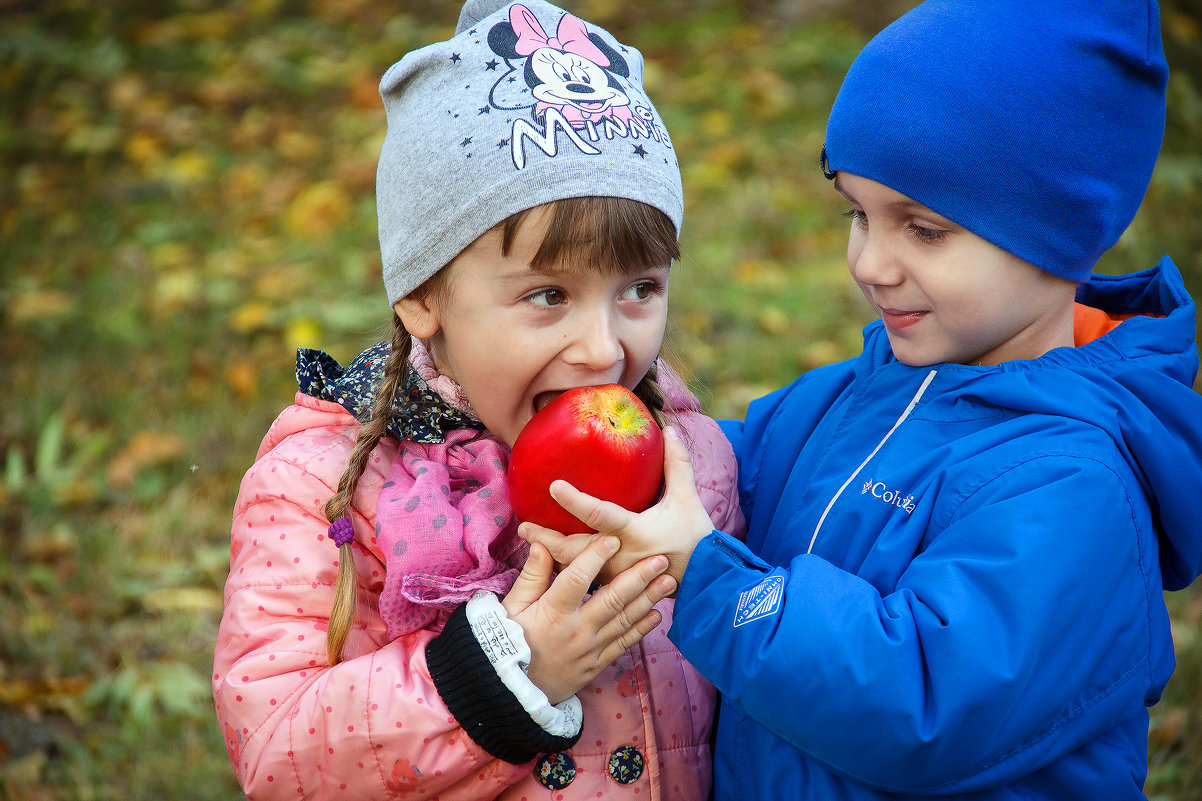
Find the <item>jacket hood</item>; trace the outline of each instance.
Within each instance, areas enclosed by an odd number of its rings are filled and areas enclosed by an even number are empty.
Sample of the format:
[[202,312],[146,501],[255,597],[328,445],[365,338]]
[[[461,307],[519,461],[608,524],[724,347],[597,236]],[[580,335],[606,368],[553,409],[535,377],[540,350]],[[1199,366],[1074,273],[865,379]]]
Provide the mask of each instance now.
[[[1074,348],[1057,348],[1038,359],[1007,362],[995,367],[935,366],[941,372],[955,372],[961,402],[1078,419],[1105,430],[1131,467],[1149,498],[1160,542],[1160,565],[1165,589],[1176,590],[1188,586],[1202,571],[1202,397],[1192,389],[1199,365],[1196,337],[1196,310],[1176,266],[1166,257],[1153,269],[1121,276],[1095,275],[1078,290],[1077,301],[1118,318],[1134,314],[1105,335]],[[894,360],[882,325],[876,321],[865,330],[865,356],[871,361],[858,369],[873,369]]]

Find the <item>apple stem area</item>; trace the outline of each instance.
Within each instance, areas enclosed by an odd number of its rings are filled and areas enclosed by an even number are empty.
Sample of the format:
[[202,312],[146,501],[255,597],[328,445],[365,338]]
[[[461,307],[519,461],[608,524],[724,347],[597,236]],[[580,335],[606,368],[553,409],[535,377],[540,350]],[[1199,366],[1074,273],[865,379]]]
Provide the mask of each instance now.
[[645,422],[645,417],[640,408],[634,404],[620,403],[607,404],[602,413],[612,429],[619,431],[627,431],[640,428]]

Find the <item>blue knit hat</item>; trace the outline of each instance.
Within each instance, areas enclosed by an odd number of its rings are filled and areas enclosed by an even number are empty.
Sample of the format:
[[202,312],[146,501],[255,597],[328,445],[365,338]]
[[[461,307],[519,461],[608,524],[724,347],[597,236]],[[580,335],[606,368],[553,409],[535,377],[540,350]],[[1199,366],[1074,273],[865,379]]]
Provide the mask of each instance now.
[[589,196],[619,197],[643,202],[664,211],[679,232],[684,210],[679,165],[663,122],[643,90],[643,58],[637,49],[619,43],[607,32],[542,0],[467,0],[453,38],[410,52],[386,72],[379,84],[388,123],[377,172],[377,209],[384,282],[391,305],[443,268],[480,235],[517,212],[556,200]]
[[842,170],[884,184],[1043,270],[1074,281],[1086,280],[1101,254],[1115,244],[1136,213],[1146,192],[1163,137],[1167,75],[1156,0],[927,0],[872,39],[851,66],[833,106],[826,132],[824,168],[831,172]]

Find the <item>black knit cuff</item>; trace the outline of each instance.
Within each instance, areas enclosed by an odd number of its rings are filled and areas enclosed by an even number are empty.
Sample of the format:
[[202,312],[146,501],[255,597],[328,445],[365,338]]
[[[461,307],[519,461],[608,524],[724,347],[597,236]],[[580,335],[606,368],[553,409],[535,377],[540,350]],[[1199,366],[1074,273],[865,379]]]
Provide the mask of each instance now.
[[483,749],[494,757],[513,764],[527,763],[539,754],[568,750],[581,736],[563,737],[550,734],[531,718],[518,699],[501,680],[473,633],[468,621],[465,603],[453,612],[444,629],[427,647],[427,665],[436,688],[447,707],[470,737]]

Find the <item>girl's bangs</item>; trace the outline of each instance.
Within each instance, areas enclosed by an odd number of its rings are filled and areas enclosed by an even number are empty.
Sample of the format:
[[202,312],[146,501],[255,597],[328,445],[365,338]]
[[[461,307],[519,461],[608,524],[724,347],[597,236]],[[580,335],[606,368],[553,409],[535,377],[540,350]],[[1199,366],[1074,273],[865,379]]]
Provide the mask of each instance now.
[[[612,197],[585,197],[564,199],[547,204],[551,209],[551,218],[540,246],[531,262],[533,268],[545,270],[566,270],[597,269],[607,274],[631,274],[655,267],[666,266],[681,256],[673,223],[665,213],[656,208],[638,201]],[[531,210],[526,210],[510,217],[503,224],[502,252],[507,255],[521,225]]]

